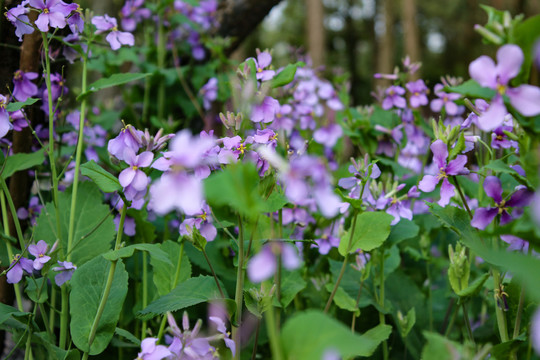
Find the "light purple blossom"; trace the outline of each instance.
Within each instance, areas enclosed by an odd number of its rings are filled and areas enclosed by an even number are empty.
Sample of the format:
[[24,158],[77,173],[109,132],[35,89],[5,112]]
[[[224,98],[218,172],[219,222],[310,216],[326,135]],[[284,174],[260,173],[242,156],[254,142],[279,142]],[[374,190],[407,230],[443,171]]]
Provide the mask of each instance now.
[[327,147],[332,148],[343,135],[343,131],[341,127],[337,124],[330,124],[327,126],[318,128],[313,134],[313,138],[317,143],[325,145]]
[[7,104],[9,100],[4,96],[0,94],[0,138],[3,138],[13,127],[10,121],[10,117],[9,114],[6,109]]
[[32,224],[35,225],[37,216],[40,214],[42,207],[37,196],[32,196],[29,203],[28,209],[22,207],[17,210],[17,217],[20,219],[29,219]]
[[30,0],[28,5],[42,11],[35,22],[35,24],[40,31],[45,32],[49,32],[49,27],[58,28],[64,28],[67,24],[66,19],[72,11],[77,9],[78,5],[76,4],[67,4],[60,0]]
[[339,223],[335,222],[323,229],[317,229],[315,232],[315,237],[314,241],[317,243],[310,246],[313,248],[317,248],[320,254],[324,255],[328,254],[332,247],[338,247],[340,241],[338,233],[339,231]]
[[264,245],[260,252],[251,258],[247,266],[247,273],[251,282],[255,283],[259,283],[271,277],[275,272],[277,268],[277,257],[280,256],[282,260],[283,267],[289,270],[293,270],[299,267],[301,263],[301,261],[294,246],[290,244],[276,241],[274,241]]
[[478,118],[478,125],[481,130],[488,131],[495,129],[501,125],[507,112],[506,108],[503,101],[503,95],[507,95],[512,105],[522,114],[526,116],[534,116],[540,114],[540,88],[530,85],[525,84],[515,88],[509,87],[509,81],[518,75],[522,64],[524,60],[524,56],[523,52],[519,46],[512,44],[508,44],[501,47],[497,52],[497,65],[491,58],[486,56],[482,56],[472,62],[469,66],[469,72],[472,78],[482,86],[496,90],[496,94],[491,103],[490,108]]
[[141,350],[138,354],[137,360],[160,360],[173,355],[169,349],[165,346],[156,344],[158,340],[157,338],[145,338],[141,343]]
[[34,28],[30,24],[30,20],[26,14],[30,11],[26,6],[29,1],[23,1],[22,3],[6,12],[6,16],[9,21],[16,27],[15,33],[19,40],[19,41],[23,41],[23,35],[30,34],[34,32]]
[[442,180],[442,184],[440,193],[441,197],[438,203],[441,206],[446,206],[454,195],[455,187],[448,181],[448,176],[463,175],[469,174],[469,170],[464,166],[467,162],[467,157],[464,155],[459,155],[453,160],[447,163],[448,153],[447,145],[440,139],[432,143],[430,147],[433,153],[433,159],[438,171],[438,175],[425,175],[419,183],[418,188],[424,192],[429,192],[433,191],[438,183]]
[[51,259],[50,256],[46,255],[48,248],[48,244],[44,240],[40,240],[37,244],[33,244],[28,246],[28,252],[36,258],[33,262],[33,266],[35,270],[41,270],[46,263]]
[[250,119],[254,122],[259,123],[259,122],[268,123],[273,121],[275,117],[276,112],[280,107],[279,102],[275,99],[271,97],[267,96],[263,99],[262,103],[253,107]]
[[487,195],[495,201],[495,207],[478,208],[475,213],[471,221],[471,225],[476,228],[483,230],[494,220],[498,214],[500,217],[500,224],[502,225],[506,224],[512,220],[512,218],[508,211],[508,208],[523,207],[528,205],[532,198],[532,193],[528,191],[525,187],[518,187],[516,191],[512,194],[508,200],[503,199],[502,195],[503,193],[501,182],[496,176],[488,176],[484,181],[484,189]]
[[144,0],[127,0],[122,8],[120,12],[121,22],[122,28],[127,31],[132,32],[136,29],[136,25],[144,19],[148,19],[151,15],[151,11],[149,9],[142,7],[144,4]]
[[190,329],[189,319],[187,313],[184,312],[182,324],[183,331],[181,331],[171,313],[167,313],[169,327],[173,337],[168,349],[176,359],[212,359],[211,355],[216,349],[209,344],[209,338],[200,337],[199,334],[202,324],[201,320],[197,321],[193,329]]
[[491,135],[492,140],[491,143],[492,148],[497,149],[507,149],[512,147],[517,149],[519,146],[517,141],[510,140],[504,131],[512,132],[513,127],[509,126],[500,126],[493,131]]
[[411,94],[409,101],[412,108],[416,108],[420,106],[427,105],[428,103],[428,99],[426,95],[428,89],[423,80],[421,79],[415,80],[417,81],[407,83],[406,86],[407,89]]
[[96,35],[104,32],[111,31],[107,34],[106,39],[111,46],[112,50],[117,50],[123,45],[134,46],[134,37],[132,33],[119,31],[116,18],[108,16],[106,13],[104,16],[96,16],[92,18],[92,24],[96,26],[97,30]]
[[458,105],[453,102],[457,100],[462,96],[460,94],[452,93],[447,93],[443,91],[444,86],[441,84],[435,84],[434,91],[438,98],[431,101],[430,107],[432,111],[437,112],[441,112],[444,106],[447,115],[453,116],[459,114],[459,109]]
[[14,75],[13,81],[14,83],[13,96],[16,100],[24,102],[29,98],[37,94],[38,92],[38,87],[30,80],[35,80],[38,76],[38,74],[34,72],[24,72],[20,70],[17,70]]
[[208,241],[213,241],[217,234],[217,230],[212,223],[211,211],[208,205],[204,201],[201,209],[198,214],[186,217],[186,219],[180,224],[179,231],[181,235],[192,236],[193,230],[195,228],[199,230],[201,235]]
[[20,256],[20,254],[16,254],[11,264],[10,265],[11,269],[7,272],[6,276],[7,278],[7,282],[11,284],[19,283],[21,280],[24,272],[27,272],[28,274],[32,274],[34,269],[32,260],[25,258]]
[[119,178],[120,184],[126,189],[129,185],[138,191],[144,191],[148,185],[149,179],[146,175],[140,168],[148,167],[151,165],[153,158],[153,153],[146,151],[138,155],[130,148],[126,148],[124,151],[124,160],[129,166],[120,173]]
[[131,150],[136,153],[142,145],[141,140],[142,135],[143,137],[143,132],[134,128],[132,125],[129,124],[122,128],[119,134],[116,138],[110,140],[108,144],[108,152],[115,157],[120,160],[124,160],[124,152],[126,148],[132,149]]
[[236,350],[236,346],[235,342],[231,339],[230,338],[230,334],[227,330],[224,322],[220,317],[214,316],[210,316],[209,319],[211,321],[216,325],[216,330],[223,335],[223,339],[226,345],[231,351],[233,356],[235,355]]
[[258,53],[257,59],[253,59],[255,63],[256,69],[256,76],[257,80],[263,81],[267,81],[272,79],[275,74],[275,70],[263,70],[271,65],[272,57],[270,53],[266,51]]
[[350,190],[349,195],[352,198],[358,199],[360,196],[361,189],[364,184],[370,179],[374,179],[378,178],[381,174],[380,170],[376,163],[370,163],[367,155],[358,163],[352,159],[353,164],[348,167],[348,171],[355,176],[351,177],[343,178],[338,181],[338,185],[346,189]]
[[217,99],[218,91],[218,79],[214,77],[213,77],[208,80],[208,82],[200,89],[199,93],[203,98],[203,107],[207,110],[209,110],[211,106],[211,103]]
[[77,268],[72,262],[64,261],[57,261],[60,266],[56,267],[54,267],[50,270],[57,272],[59,272],[55,277],[55,282],[57,286],[61,286],[66,282],[70,280],[74,272]]
[[399,86],[390,86],[385,92],[385,98],[383,99],[382,106],[383,109],[388,110],[393,107],[402,108],[406,108],[406,101],[403,96],[406,90]]

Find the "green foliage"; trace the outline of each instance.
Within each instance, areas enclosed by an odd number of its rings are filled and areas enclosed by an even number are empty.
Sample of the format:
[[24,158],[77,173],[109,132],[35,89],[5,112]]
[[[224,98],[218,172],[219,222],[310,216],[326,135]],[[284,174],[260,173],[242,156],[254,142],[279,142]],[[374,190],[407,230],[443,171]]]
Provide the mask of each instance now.
[[1,173],[2,178],[6,179],[18,171],[29,169],[38,165],[42,164],[44,160],[44,150],[42,149],[32,153],[20,153],[8,156],[7,158],[1,157],[6,160],[0,165],[3,170]]
[[461,290],[456,292],[457,295],[461,297],[468,297],[475,296],[482,288],[485,282],[486,282],[490,275],[489,273],[484,273],[484,274],[476,279],[470,284],[465,288]]
[[462,95],[465,97],[475,98],[490,99],[494,97],[496,93],[493,89],[483,87],[474,80],[470,79],[459,85],[447,88],[449,92],[457,93]]
[[[153,268],[153,281],[158,291],[159,295],[163,296],[172,291],[177,286],[174,282],[176,272],[179,260],[180,250],[180,245],[177,243],[167,239],[163,244],[159,245],[162,251],[167,255],[167,259],[163,260],[156,257],[151,257],[150,262]],[[191,265],[189,259],[185,253],[182,256],[181,265],[178,279],[178,283],[184,282],[191,277]]]
[[396,225],[392,226],[390,233],[386,242],[387,246],[392,246],[400,243],[405,240],[418,236],[420,228],[415,222],[402,218]]
[[93,93],[103,89],[125,84],[134,81],[139,80],[151,75],[151,73],[116,73],[107,78],[103,78],[93,83],[88,86],[88,90],[84,93],[80,94],[77,98],[78,101],[80,101],[89,95]]
[[[282,273],[281,294],[281,304],[284,308],[288,306],[299,292],[306,288],[307,283],[302,277],[300,271],[288,271]],[[277,298],[275,298],[274,305],[279,306],[279,303],[277,302]]]
[[[74,264],[79,266],[93,258],[108,251],[116,233],[114,223],[108,206],[102,204],[102,193],[90,182],[82,182],[79,186],[75,215],[75,227],[73,248],[71,259]],[[53,203],[47,203],[37,220],[34,237],[39,240],[43,239],[51,246],[57,239],[61,239],[60,245],[66,252],[70,209],[71,205],[71,191],[67,191],[59,194],[59,200],[61,235],[57,234],[56,219]]]
[[104,292],[112,263],[99,256],[81,266],[75,271],[71,280],[70,307],[71,324],[70,329],[73,342],[81,351],[89,351],[89,355],[96,355],[105,350],[113,336],[128,289],[128,274],[121,260],[117,261],[111,288],[103,313],[97,327],[95,338],[90,347],[88,346],[90,333]]
[[13,102],[6,105],[6,111],[10,112],[14,112],[19,110],[26,106],[31,105],[35,103],[41,99],[33,98],[29,98],[23,102]]
[[380,325],[370,330],[362,335],[352,333],[350,329],[330,316],[317,310],[311,310],[296,314],[286,322],[281,333],[281,342],[287,358],[291,359],[304,360],[319,359],[327,352],[335,351],[345,358],[357,356],[371,356],[381,342],[387,339],[391,332],[391,327],[387,325]]
[[388,237],[390,233],[390,225],[394,217],[382,211],[378,211],[374,212],[367,212],[357,215],[356,222],[356,226],[350,245],[349,242],[351,228],[342,236],[339,246],[339,251],[341,255],[345,256],[356,251],[357,249],[361,249],[364,251],[370,251],[381,246]]
[[280,87],[291,83],[294,79],[295,74],[298,67],[306,66],[303,62],[298,62],[294,64],[288,64],[285,68],[275,75],[276,76],[272,79],[271,86],[274,88]]
[[524,61],[522,65],[520,74],[516,78],[515,82],[520,84],[522,83],[526,83],[529,78],[533,60],[534,49],[533,47],[540,37],[540,15],[536,15],[517,24],[514,29],[514,37],[515,43],[521,47],[524,53]]
[[186,281],[181,283],[169,293],[159,298],[151,303],[137,314],[141,319],[149,319],[156,316],[175,311],[194,305],[211,300],[221,298],[217,287],[214,278],[207,276],[200,276],[195,278],[191,278]]
[[119,182],[116,176],[113,175],[104,169],[93,160],[86,163],[80,165],[81,174],[88,177],[104,192],[108,193],[118,191],[122,189],[122,187]]

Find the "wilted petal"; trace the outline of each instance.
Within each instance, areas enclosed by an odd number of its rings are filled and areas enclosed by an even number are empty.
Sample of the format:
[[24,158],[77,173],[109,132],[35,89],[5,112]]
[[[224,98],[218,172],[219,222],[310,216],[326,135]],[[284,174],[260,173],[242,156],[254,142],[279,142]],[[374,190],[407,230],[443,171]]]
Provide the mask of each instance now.
[[480,208],[476,210],[472,220],[470,225],[481,230],[485,229],[494,219],[498,213],[498,208]]

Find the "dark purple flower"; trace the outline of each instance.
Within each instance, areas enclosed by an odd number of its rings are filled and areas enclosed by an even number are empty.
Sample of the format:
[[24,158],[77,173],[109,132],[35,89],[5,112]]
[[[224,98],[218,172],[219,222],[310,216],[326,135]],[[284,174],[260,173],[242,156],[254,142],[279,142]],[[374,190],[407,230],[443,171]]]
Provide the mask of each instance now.
[[158,338],[145,338],[141,343],[141,350],[138,354],[137,360],[160,360],[173,355],[166,346],[162,345],[156,345]]
[[432,111],[437,112],[441,112],[442,108],[444,107],[446,111],[446,114],[452,116],[457,115],[459,111],[459,107],[453,102],[459,99],[461,95],[454,93],[447,93],[443,91],[444,86],[441,84],[436,84],[434,90],[435,94],[439,97],[436,99],[432,100],[430,106]]
[[24,2],[6,12],[6,16],[9,21],[16,27],[15,33],[19,40],[19,41],[23,41],[23,35],[33,33],[34,29],[31,25],[28,16],[26,15],[30,10],[26,6],[27,2]]
[[28,274],[32,274],[34,269],[32,260],[22,257],[18,253],[14,258],[10,265],[11,269],[7,272],[6,276],[7,278],[7,282],[11,284],[19,283],[22,280],[23,272],[27,272]]
[[495,207],[479,208],[476,210],[470,225],[474,227],[483,230],[494,220],[497,215],[500,215],[500,224],[503,225],[511,221],[512,218],[508,211],[508,208],[523,207],[528,205],[532,198],[532,193],[524,187],[518,187],[516,191],[512,194],[508,200],[504,200],[502,196],[503,192],[500,180],[494,176],[487,176],[484,182],[484,189],[487,195],[495,201]]
[[72,13],[70,17],[67,20],[68,25],[73,34],[75,34],[82,33],[84,29],[84,20],[82,16],[82,8],[77,4],[73,4],[77,6],[74,8]]
[[247,266],[247,273],[249,278],[252,283],[259,283],[271,277],[275,272],[277,268],[277,256],[281,256],[283,267],[289,270],[294,270],[300,266],[301,260],[297,254],[295,247],[291,244],[275,241],[264,245],[260,252],[251,258]]
[[66,19],[72,11],[77,9],[78,5],[76,4],[67,4],[60,0],[30,0],[28,5],[42,11],[35,22],[35,24],[41,32],[49,32],[49,26],[55,28],[64,28],[67,24]]
[[492,148],[497,149],[507,149],[512,147],[517,149],[519,146],[517,141],[510,140],[504,131],[512,132],[513,127],[509,126],[501,126],[496,128],[491,135],[492,140],[491,143]]
[[30,221],[34,226],[36,223],[36,219],[39,214],[40,214],[42,207],[37,196],[33,196],[30,200],[29,204],[28,209],[22,207],[17,210],[17,217],[20,219],[30,219]]
[[57,261],[60,266],[56,267],[54,267],[50,270],[57,272],[59,272],[55,277],[55,282],[57,286],[61,286],[66,282],[70,280],[74,272],[77,268],[72,262],[64,261]]
[[406,101],[403,96],[406,90],[399,86],[390,86],[385,92],[385,98],[383,99],[382,106],[383,109],[388,110],[393,107],[402,108],[406,108]]
[[420,106],[427,105],[428,103],[428,99],[426,95],[428,89],[423,80],[421,79],[406,84],[406,88],[411,94],[409,101],[412,108],[416,108]]
[[40,240],[37,244],[29,245],[28,248],[28,252],[37,258],[33,261],[33,266],[35,270],[41,270],[46,263],[52,258],[46,255],[48,248],[48,244],[44,240]]
[[489,109],[478,118],[478,125],[481,130],[488,131],[495,129],[501,125],[507,112],[506,108],[503,101],[503,95],[507,95],[512,105],[522,114],[526,116],[534,116],[540,114],[540,88],[530,85],[525,84],[515,88],[509,88],[509,81],[518,75],[524,59],[524,54],[519,46],[512,44],[508,44],[501,47],[497,52],[497,64],[490,58],[486,56],[482,56],[472,62],[469,66],[469,72],[472,78],[482,86],[490,88],[497,92],[491,103]]
[[104,32],[111,31],[107,34],[106,39],[111,46],[112,50],[117,50],[123,45],[134,46],[134,35],[128,32],[123,32],[119,31],[116,18],[111,17],[106,14],[103,16],[96,16],[92,18],[92,24],[96,26],[97,30],[96,35]]
[[13,80],[14,83],[13,96],[16,100],[24,102],[29,98],[37,94],[38,92],[38,87],[30,80],[35,80],[38,76],[38,74],[34,72],[24,72],[20,70],[17,70],[14,75]]
[[455,187],[448,181],[448,176],[461,175],[469,174],[469,170],[464,167],[467,162],[467,157],[464,155],[459,155],[453,160],[447,163],[448,153],[448,149],[446,144],[438,138],[430,147],[433,153],[433,159],[438,171],[438,175],[425,175],[423,179],[419,182],[418,188],[424,192],[430,192],[434,190],[436,186],[442,178],[441,194],[441,198],[438,203],[439,205],[444,207],[448,204],[450,199],[454,194]]

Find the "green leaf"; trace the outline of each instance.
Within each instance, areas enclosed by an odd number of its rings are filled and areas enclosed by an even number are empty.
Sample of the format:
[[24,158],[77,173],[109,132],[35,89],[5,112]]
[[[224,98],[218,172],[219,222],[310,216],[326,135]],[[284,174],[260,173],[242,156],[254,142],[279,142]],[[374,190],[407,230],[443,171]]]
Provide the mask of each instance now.
[[394,217],[382,211],[377,211],[375,212],[367,212],[357,215],[356,222],[356,226],[350,246],[349,247],[350,229],[342,236],[338,249],[341,255],[345,256],[356,251],[357,249],[361,249],[364,251],[370,251],[381,246],[388,237],[391,229],[390,225]]
[[118,326],[115,330],[115,334],[117,335],[125,338],[134,344],[138,346],[140,346],[141,342],[139,339],[130,332],[124,329],[118,328]]
[[359,335],[351,332],[349,328],[328,315],[316,310],[311,310],[296,314],[287,321],[284,326],[281,333],[281,342],[287,359],[304,360],[321,359],[325,352],[330,351],[336,351],[344,358],[349,358],[357,356],[371,356],[381,342],[387,339],[391,332],[391,326],[385,325],[380,325],[370,330],[363,335]]
[[169,311],[173,312],[187,307],[211,300],[221,298],[220,294],[213,277],[207,276],[200,276],[198,277],[189,279],[179,285],[169,293],[159,298],[151,303],[144,309],[138,312],[137,316],[143,319],[149,319],[158,315],[162,315]]
[[529,180],[525,177],[521,175],[507,164],[501,159],[497,159],[490,162],[486,165],[484,167],[493,171],[496,173],[505,173],[510,175],[516,179],[520,183],[525,185],[530,188],[534,188],[533,187]]
[[395,245],[403,241],[417,236],[419,231],[419,226],[415,222],[402,218],[396,225],[392,226],[390,233],[386,242],[390,246]]
[[122,189],[122,187],[119,182],[116,176],[113,175],[104,169],[93,160],[92,160],[80,166],[81,174],[88,177],[95,182],[98,187],[104,192],[108,193],[118,191]]
[[514,29],[515,43],[522,48],[524,55],[524,60],[522,65],[520,74],[516,78],[515,82],[519,82],[519,84],[528,82],[530,70],[531,70],[534,52],[533,47],[540,36],[540,14],[527,19],[524,21],[517,24]]
[[160,248],[159,244],[151,244],[144,243],[138,244],[131,245],[121,248],[117,250],[112,250],[102,255],[104,258],[110,261],[115,261],[121,258],[126,258],[132,256],[135,250],[144,251],[148,252],[152,258],[154,258],[162,262],[172,265],[166,252],[165,252]]
[[464,289],[462,290],[457,292],[456,294],[461,297],[470,297],[476,295],[481,289],[483,285],[489,277],[491,275],[488,273],[483,274],[483,275],[476,279]]
[[0,165],[0,167],[3,166],[3,170],[1,174],[2,178],[7,179],[16,172],[19,171],[28,169],[38,165],[43,164],[44,160],[44,150],[42,149],[32,153],[18,153],[7,157],[4,164]]
[[111,263],[99,256],[81,266],[75,271],[71,280],[70,307],[71,322],[70,329],[73,342],[81,351],[89,351],[89,355],[96,355],[104,351],[113,337],[128,289],[128,274],[121,260],[117,262],[110,292],[106,302],[104,310],[98,325],[96,335],[92,345],[88,347],[88,341],[92,325],[105,289]]
[[[161,246],[161,250],[166,253],[168,257],[167,261],[162,261],[157,258],[151,258],[150,262],[153,268],[153,280],[160,296],[166,295],[175,288],[174,280],[179,259],[180,250],[180,246],[178,243],[168,240],[159,246]],[[191,277],[191,265],[188,257],[184,251],[182,258],[178,282],[179,283],[183,282]]]
[[[281,287],[281,303],[285,309],[290,303],[291,303],[295,296],[307,286],[306,281],[302,277],[299,271],[293,271],[289,272],[283,272]],[[276,298],[275,298],[274,304],[279,305]]]
[[[349,295],[342,287],[338,287],[338,288],[333,299],[333,301],[339,308],[356,314],[357,317],[360,313],[360,311],[356,303],[356,299]],[[335,285],[334,283],[326,283],[326,290],[330,293],[332,292]]]
[[2,324],[13,315],[20,316],[27,316],[32,314],[29,312],[21,312],[16,308],[12,306],[1,303],[0,304],[0,325]]
[[258,191],[259,176],[255,166],[251,163],[238,163],[227,166],[225,170],[214,173],[204,180],[204,185],[205,193],[208,203],[212,206],[229,206],[243,215],[250,218],[255,218],[261,211],[265,211],[265,205],[263,200]]
[[27,285],[25,291],[29,298],[36,303],[45,303],[48,299],[47,286],[43,286],[43,282],[48,280],[46,277],[36,279],[30,278],[27,279]]
[[273,89],[274,88],[280,87],[291,83],[294,79],[294,77],[298,66],[303,66],[306,64],[299,62],[295,64],[288,64],[283,70],[276,74],[271,83]]
[[28,98],[26,101],[22,102],[14,102],[7,104],[6,109],[6,111],[10,112],[14,112],[19,110],[25,106],[31,105],[35,103],[41,99],[32,98]]
[[[90,181],[79,183],[75,213],[75,228],[71,261],[76,265],[80,266],[91,259],[108,251],[111,247],[116,232],[114,223],[108,206],[102,203],[103,196],[99,189]],[[59,204],[61,231],[62,236],[57,235],[56,215],[53,203],[47,203],[38,218],[34,234],[36,239],[44,239],[51,247],[58,238],[62,239],[62,247],[67,250],[67,239],[71,202],[71,188],[59,194]]]
[[480,86],[475,80],[471,79],[457,86],[445,88],[447,91],[460,94],[466,97],[488,99],[490,99],[494,97],[496,93],[494,89],[487,88]]
[[151,75],[151,73],[117,73],[107,78],[103,78],[95,82],[88,86],[88,90],[84,93],[80,94],[77,98],[78,102],[88,95],[103,89],[120,85],[145,78]]
[[423,349],[422,354],[422,359],[429,359],[448,360],[461,359],[462,345],[455,342],[449,340],[443,336],[439,334],[432,332],[426,331],[423,333],[427,340],[427,342]]
[[283,208],[288,202],[288,200],[282,192],[275,191],[274,190],[266,200],[264,200],[264,212],[268,212],[272,213],[277,211]]
[[400,332],[403,338],[407,337],[408,333],[409,334],[416,322],[416,312],[414,307],[412,307],[407,313],[407,314],[403,319],[402,321],[401,318],[398,322],[400,328]]

